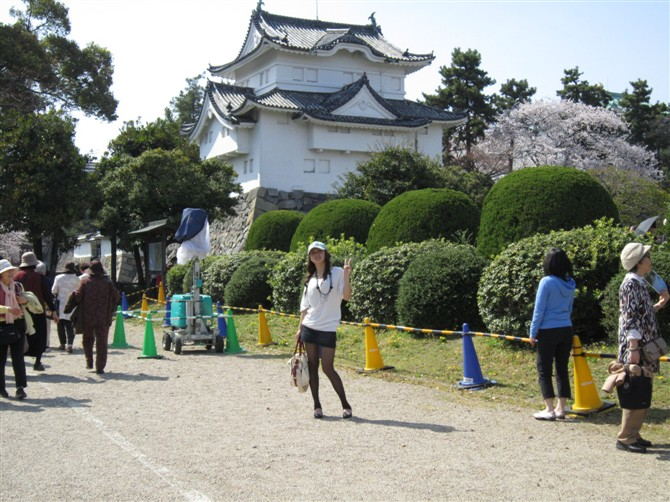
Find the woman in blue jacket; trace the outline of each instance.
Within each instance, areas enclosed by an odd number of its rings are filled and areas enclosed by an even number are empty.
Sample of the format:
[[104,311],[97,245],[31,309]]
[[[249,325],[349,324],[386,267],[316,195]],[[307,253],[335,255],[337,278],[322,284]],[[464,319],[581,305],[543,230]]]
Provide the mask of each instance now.
[[[572,325],[571,316],[576,285],[572,276],[572,265],[563,249],[552,248],[544,258],[544,271],[545,275],[539,283],[530,330],[531,343],[537,346],[536,361],[539,384],[545,404],[545,409],[532,415],[539,420],[552,420],[565,418],[566,402],[571,396],[568,368],[568,364],[572,345]],[[552,372],[554,361],[556,365],[556,378],[558,390],[558,402],[554,408],[555,395],[552,379]]]

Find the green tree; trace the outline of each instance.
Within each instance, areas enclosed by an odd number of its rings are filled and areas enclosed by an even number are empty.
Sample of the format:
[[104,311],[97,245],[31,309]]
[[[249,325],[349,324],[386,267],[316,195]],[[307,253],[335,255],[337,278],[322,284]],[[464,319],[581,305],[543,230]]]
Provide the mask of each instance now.
[[525,79],[519,80],[513,79],[509,79],[501,85],[499,94],[493,96],[493,100],[497,113],[499,113],[512,108],[518,104],[529,102],[535,94],[537,89],[534,87],[530,87],[528,81]]
[[485,88],[495,84],[495,80],[490,77],[487,72],[480,68],[481,62],[481,54],[476,50],[471,49],[463,51],[459,48],[455,48],[452,53],[452,62],[450,67],[442,66],[439,71],[442,78],[442,85],[436,89],[435,94],[423,94],[427,104],[433,106],[451,111],[465,114],[467,121],[464,126],[446,130],[443,137],[443,151],[445,163],[452,163],[465,152],[464,164],[468,167],[471,148],[476,142],[484,137],[484,132],[489,124],[494,121],[495,109],[492,98],[484,93]]
[[631,142],[642,145],[647,145],[647,141],[651,126],[656,114],[655,108],[650,105],[650,99],[652,90],[648,85],[646,80],[639,79],[630,83],[632,87],[632,94],[625,90],[620,101],[620,105],[623,111],[623,117],[630,129],[630,138]]
[[198,118],[202,108],[205,95],[205,89],[202,85],[206,75],[202,73],[194,77],[186,79],[186,85],[185,89],[181,90],[178,96],[174,97],[170,102],[169,108],[165,111],[167,116],[174,119],[177,123],[181,125],[195,122]]
[[45,114],[11,114],[11,120],[6,115],[0,123],[0,211],[2,217],[0,227],[3,231],[25,231],[37,255],[41,256],[43,236],[52,238],[52,260],[57,250],[69,244],[67,228],[84,215],[87,209],[90,195],[89,177],[85,171],[86,159],[74,145],[74,120],[61,113],[51,111]]
[[92,43],[81,49],[75,42],[67,38],[70,32],[68,9],[62,4],[54,0],[24,0],[25,10],[10,9],[10,14],[17,20],[12,24],[0,24],[0,110],[4,113],[10,110],[27,113],[53,108],[64,110],[80,110],[87,114],[114,121],[117,103],[111,91],[113,68],[110,52]]
[[355,172],[349,172],[343,177],[343,181],[338,190],[338,197],[343,198],[355,198],[364,199],[382,205],[404,192],[418,189],[440,187],[441,183],[439,163],[426,156],[405,148],[397,147],[390,147],[382,151],[373,153],[371,159],[358,165]]
[[564,77],[560,79],[564,87],[556,93],[561,99],[576,102],[580,102],[592,106],[606,107],[612,99],[610,95],[604,88],[602,84],[591,84],[586,80],[581,79],[583,73],[579,71],[579,66],[569,69],[564,69]]

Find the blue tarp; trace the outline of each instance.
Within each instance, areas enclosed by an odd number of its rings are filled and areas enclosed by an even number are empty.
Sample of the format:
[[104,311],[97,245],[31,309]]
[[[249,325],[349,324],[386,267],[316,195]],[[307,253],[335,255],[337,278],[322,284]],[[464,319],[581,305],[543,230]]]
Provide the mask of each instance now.
[[177,242],[183,242],[194,238],[203,228],[207,220],[207,214],[205,210],[194,208],[185,208],[183,211],[180,225],[174,237]]

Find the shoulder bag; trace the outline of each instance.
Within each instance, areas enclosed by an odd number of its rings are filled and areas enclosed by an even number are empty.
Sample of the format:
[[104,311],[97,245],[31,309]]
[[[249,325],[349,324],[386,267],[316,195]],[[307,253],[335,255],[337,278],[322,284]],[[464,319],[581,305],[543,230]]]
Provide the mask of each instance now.
[[0,345],[10,345],[15,343],[20,340],[21,336],[15,325],[11,323],[0,323]]
[[641,346],[641,353],[642,357],[646,362],[651,363],[655,363],[662,356],[668,353],[668,346],[664,339],[659,336],[647,342]]
[[305,392],[309,387],[309,377],[308,360],[303,343],[300,341],[296,343],[293,355],[288,362],[290,369],[290,386],[297,387],[299,392]]

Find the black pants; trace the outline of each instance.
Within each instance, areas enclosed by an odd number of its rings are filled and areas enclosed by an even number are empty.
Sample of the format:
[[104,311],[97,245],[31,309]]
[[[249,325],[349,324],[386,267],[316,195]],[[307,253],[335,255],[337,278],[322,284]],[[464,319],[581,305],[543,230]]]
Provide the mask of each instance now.
[[31,314],[35,331],[35,334],[28,336],[29,349],[26,355],[36,357],[36,361],[40,360],[42,355],[46,348],[47,334],[47,320],[45,314]]
[[568,366],[572,345],[572,327],[559,327],[561,328],[542,329],[538,330],[537,342],[536,365],[538,373],[538,379],[543,398],[548,399],[556,397],[552,380],[552,372],[555,360],[556,370],[556,378],[559,398],[571,398]]
[[71,320],[59,319],[57,326],[58,334],[60,345],[73,345],[74,340],[75,336],[74,328]]
[[22,335],[18,341],[12,344],[6,345],[0,345],[0,389],[6,390],[5,383],[5,368],[8,352],[11,354],[13,370],[14,372],[16,388],[27,386],[26,371],[24,359],[24,339],[25,335]]

